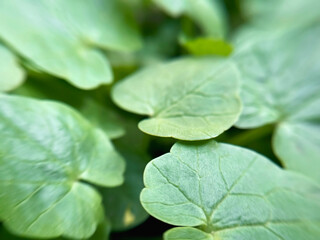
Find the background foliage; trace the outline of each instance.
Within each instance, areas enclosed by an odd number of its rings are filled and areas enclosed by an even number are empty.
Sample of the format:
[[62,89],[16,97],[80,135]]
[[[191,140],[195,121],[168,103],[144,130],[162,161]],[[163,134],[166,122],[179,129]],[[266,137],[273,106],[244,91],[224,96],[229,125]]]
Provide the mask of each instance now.
[[316,0],[95,0],[88,1],[82,0],[0,0],[0,239],[9,240],[32,239],[149,240],[284,240],[320,240],[320,2]]

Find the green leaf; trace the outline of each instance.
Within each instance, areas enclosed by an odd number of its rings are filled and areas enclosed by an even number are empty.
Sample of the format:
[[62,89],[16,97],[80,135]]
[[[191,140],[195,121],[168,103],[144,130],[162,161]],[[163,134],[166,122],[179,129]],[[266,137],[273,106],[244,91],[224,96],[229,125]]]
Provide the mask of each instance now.
[[111,49],[121,51],[130,51],[139,48],[141,44],[140,38],[136,30],[125,17],[118,1],[112,0],[94,0],[90,1],[80,0],[66,1],[62,0],[52,1],[39,0],[35,5],[33,0],[28,0],[23,1],[15,0],[11,1],[1,1],[0,6],[0,36],[18,52],[41,70],[56,76],[67,80],[74,85],[80,88],[87,89],[91,89],[103,84],[109,84],[112,80],[112,75],[109,63],[102,52],[97,48],[106,49]]
[[[197,144],[185,143],[178,143],[173,146],[170,152],[155,159],[148,164],[145,170],[144,177],[145,188],[141,194],[141,200],[144,207],[151,215],[167,223],[180,226],[197,227],[205,233],[198,233],[194,239],[209,239],[208,234],[212,234],[212,239],[245,240],[254,240],[258,239],[269,240],[279,239],[286,240],[298,240],[302,239],[317,240],[320,233],[320,187],[306,177],[281,169],[261,155],[249,150],[231,145],[217,143],[212,140]],[[184,233],[191,230],[171,230],[174,235]],[[191,234],[197,234],[195,229]]]
[[[87,240],[108,240],[109,235],[110,231],[110,223],[106,221],[104,221],[98,225],[98,227],[95,233]],[[4,227],[0,226],[0,235],[1,239],[6,240],[30,240],[30,238],[19,237],[11,234],[7,231],[6,230]],[[60,238],[55,238],[51,240],[67,240],[66,238],[58,237]],[[34,240],[40,240],[38,239],[31,239]]]
[[[304,26],[313,23],[320,19],[320,15],[318,10],[320,7],[320,2],[317,0],[267,0],[269,1],[261,0],[244,0],[242,3],[243,14],[252,21],[251,22],[259,28],[269,29],[280,28],[285,29]],[[299,21],[295,20],[299,19]]]
[[172,16],[177,17],[181,15],[185,15],[189,17],[195,21],[202,29],[205,34],[206,35],[217,38],[222,38],[225,36],[227,27],[225,15],[221,6],[220,5],[220,1],[216,0],[196,0],[198,1],[190,0],[177,0],[173,1],[169,0],[153,0],[155,4],[156,4],[165,11]]
[[105,208],[105,212],[106,216],[110,219],[113,231],[123,231],[133,227],[143,222],[149,216],[141,205],[139,199],[140,193],[143,188],[143,182],[142,177],[144,168],[147,163],[149,158],[142,154],[123,148],[121,152],[126,159],[126,163],[127,169],[125,175],[125,182],[120,186],[116,188],[108,189],[106,188],[99,190],[103,197],[103,203]]
[[198,59],[186,58],[148,68],[135,74],[116,84],[112,91],[112,97],[116,104],[125,109],[135,113],[149,115],[150,119],[143,120],[139,124],[139,128],[146,133],[157,136],[166,137],[171,137],[186,140],[197,140],[213,138],[232,126],[237,119],[241,110],[241,106],[238,94],[239,88],[237,70],[229,60],[209,58]]
[[110,219],[113,231],[123,231],[131,228],[143,222],[149,216],[140,203],[140,193],[144,186],[142,177],[144,169],[147,163],[151,158],[146,154],[149,141],[149,136],[142,133],[137,127],[137,122],[128,117],[126,119],[126,134],[122,137],[113,141],[116,148],[119,151],[126,161],[125,183],[118,187],[110,189],[104,188],[99,190],[103,197],[103,201],[106,216]]
[[23,83],[24,79],[24,71],[19,65],[16,58],[13,53],[10,52],[7,48],[0,44],[0,92],[10,91],[16,88]]
[[4,226],[11,232],[15,234],[33,238],[51,238],[61,236],[69,238],[89,238],[95,231],[102,218],[103,209],[101,203],[101,198],[97,191],[87,182],[107,187],[119,186],[123,181],[124,162],[115,150],[106,136],[101,130],[93,127],[77,113],[64,105],[53,102],[34,100],[28,98],[4,95],[0,95],[0,128],[1,132],[0,155],[0,220],[4,222]]
[[118,138],[124,135],[125,134],[125,130],[121,123],[119,121],[117,114],[110,108],[101,104],[100,104],[92,99],[88,98],[85,98],[79,110],[90,122],[92,124],[97,127],[101,128],[107,135],[110,139]]
[[319,181],[320,179],[320,161],[319,157],[320,153],[320,76],[320,66],[319,62],[320,48],[318,42],[320,35],[320,28],[316,27],[300,31],[293,32],[274,38],[257,41],[244,50],[240,51],[235,57],[242,75],[243,81],[242,98],[244,105],[244,109],[240,118],[236,125],[241,128],[253,128],[272,123],[276,128],[273,140],[273,147],[275,152],[283,163],[286,168],[300,172]]
[[203,38],[198,38],[191,40],[182,41],[182,45],[186,48],[189,53],[196,56],[212,55],[216,55],[227,56],[232,52],[232,46],[226,42],[220,39],[211,38],[207,37],[201,37]]
[[166,240],[213,240],[213,235],[204,232],[198,229],[189,227],[180,227],[176,228],[173,228],[164,233],[164,239]]
[[98,95],[99,92],[93,91],[85,91],[77,89],[62,81],[58,81],[57,79],[49,78],[43,79],[43,75],[41,78],[29,78],[27,82],[22,86],[13,91],[14,94],[46,100],[49,99],[63,102],[75,108],[93,125],[101,129],[106,133],[108,137],[112,139],[120,137],[124,135],[125,131],[124,127],[117,112],[110,106],[112,102],[107,102],[104,96],[100,102],[93,98]]
[[153,0],[153,1],[157,6],[161,8],[165,11],[172,16],[177,17],[183,14],[185,10],[187,2],[186,0],[178,0],[174,1],[168,0]]
[[[109,235],[110,231],[110,223],[106,221],[104,221],[98,225],[98,227],[95,233],[87,240],[108,240]],[[0,235],[1,239],[6,240],[30,240],[30,238],[19,237],[11,234],[7,231],[6,231],[4,227],[0,226]],[[51,239],[54,240],[69,240],[65,238],[60,237],[58,238]],[[36,239],[32,238],[32,240],[39,240],[41,239]]]

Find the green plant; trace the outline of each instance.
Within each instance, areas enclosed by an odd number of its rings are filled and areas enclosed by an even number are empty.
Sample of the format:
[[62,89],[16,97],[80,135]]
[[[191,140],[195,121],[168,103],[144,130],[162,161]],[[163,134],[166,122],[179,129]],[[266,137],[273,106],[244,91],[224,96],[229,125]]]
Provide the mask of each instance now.
[[[168,240],[318,240],[320,236],[320,20],[320,0],[246,0],[242,1],[202,0],[57,0],[53,1],[2,0],[0,6],[0,240],[40,239],[141,240],[158,240],[162,238]],[[151,236],[133,229],[152,229],[156,232]]]

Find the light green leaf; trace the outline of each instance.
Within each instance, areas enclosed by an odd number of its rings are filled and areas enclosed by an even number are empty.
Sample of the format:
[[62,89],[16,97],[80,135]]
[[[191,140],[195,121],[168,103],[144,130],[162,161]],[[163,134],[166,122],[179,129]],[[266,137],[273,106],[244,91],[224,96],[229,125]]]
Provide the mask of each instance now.
[[170,15],[176,17],[178,17],[184,13],[186,8],[187,1],[185,0],[178,0],[174,1],[168,0],[153,0],[154,3],[158,5],[157,6],[161,8],[165,11]]
[[237,70],[232,63],[225,59],[213,58],[196,59],[186,58],[148,68],[133,75],[116,84],[112,91],[113,100],[121,107],[127,110],[135,113],[149,115],[150,119],[143,120],[139,124],[139,128],[146,133],[157,136],[166,137],[171,137],[186,140],[197,140],[213,138],[232,126],[237,119],[241,110],[241,106],[238,95],[239,87]]
[[182,45],[186,48],[189,53],[197,56],[210,55],[215,55],[228,56],[232,51],[232,46],[226,42],[222,40],[213,38],[205,37],[207,38],[203,37],[202,38],[198,38],[191,40],[182,41]]
[[[98,225],[98,227],[95,233],[87,240],[107,240],[109,239],[110,227],[111,227],[109,222],[105,221]],[[30,240],[30,238],[19,237],[11,234],[7,231],[6,230],[4,227],[0,226],[0,236],[2,240]],[[54,240],[69,240],[65,238],[60,237],[58,238],[51,239]],[[36,239],[32,238],[31,240],[39,240],[41,239]]]
[[85,91],[77,89],[62,81],[52,78],[45,78],[47,79],[33,77],[28,79],[28,81],[22,86],[14,90],[13,93],[24,96],[46,100],[49,99],[63,102],[75,108],[94,126],[103,130],[109,138],[114,139],[123,136],[125,132],[124,127],[117,112],[112,108],[110,106],[111,102],[108,104],[105,98],[100,102],[93,98],[98,95],[97,92]]
[[122,51],[136,50],[141,45],[139,36],[135,28],[130,25],[123,14],[119,2],[112,0],[94,0],[90,1],[80,0],[69,0],[71,1],[57,0],[53,1],[39,0],[36,5],[33,0],[13,0],[11,1],[1,1],[0,6],[0,36],[18,52],[41,70],[56,76],[67,80],[77,87],[85,89],[91,89],[103,84],[109,84],[112,80],[112,75],[110,66],[108,61],[103,54],[98,48],[111,49]]
[[320,1],[316,0],[267,0],[269,1],[261,0],[244,0],[242,3],[243,14],[252,21],[251,22],[259,28],[269,29],[280,28],[285,29],[304,26],[309,24],[315,22],[320,19],[320,15],[318,10],[320,7]]
[[0,44],[0,92],[3,92],[12,90],[22,84],[24,80],[24,70],[18,65],[17,60],[13,53],[10,52],[7,48]]
[[117,114],[110,108],[101,104],[100,104],[92,99],[88,98],[85,98],[79,110],[90,122],[92,124],[97,127],[101,128],[107,135],[110,139],[118,138],[124,135],[125,134],[125,130],[121,123],[119,121]]
[[62,236],[69,238],[89,238],[95,231],[102,218],[103,209],[101,203],[101,198],[97,191],[87,182],[107,187],[119,186],[123,181],[124,162],[115,150],[106,136],[101,130],[93,127],[77,113],[64,105],[53,102],[34,100],[27,98],[4,95],[0,95],[0,130],[1,134],[0,151],[0,219],[8,230],[15,234],[33,238],[50,238]]
[[182,15],[186,15],[195,21],[202,29],[206,35],[217,38],[222,38],[225,36],[227,27],[225,15],[219,1],[217,0],[173,0],[175,1],[167,0],[153,0],[155,4],[156,4],[163,9],[169,14],[175,17]]
[[177,228],[173,228],[164,233],[164,239],[167,240],[212,240],[214,239],[212,234],[206,233],[198,229],[189,227],[179,227]]
[[283,35],[284,36],[264,40],[260,40],[252,44],[246,49],[239,52],[235,57],[242,75],[243,83],[242,97],[244,104],[244,110],[237,124],[236,125],[241,128],[253,128],[272,123],[276,125],[276,129],[273,141],[273,147],[275,152],[283,163],[285,167],[305,174],[313,178],[318,181],[320,180],[320,137],[320,66],[319,62],[320,50],[320,46],[318,43],[320,35],[320,28],[317,27]]
[[[173,146],[170,152],[155,159],[148,164],[145,170],[144,177],[145,188],[141,194],[141,201],[146,210],[153,216],[167,223],[180,226],[195,227],[203,231],[196,239],[201,239],[205,236],[209,239],[205,233],[212,235],[212,239],[219,240],[272,240],[276,239],[287,240],[299,240],[304,239],[317,240],[320,233],[320,187],[306,177],[281,169],[261,155],[249,150],[231,145],[217,143],[211,140],[197,144],[185,143],[178,143]],[[196,230],[192,232],[196,234]]]

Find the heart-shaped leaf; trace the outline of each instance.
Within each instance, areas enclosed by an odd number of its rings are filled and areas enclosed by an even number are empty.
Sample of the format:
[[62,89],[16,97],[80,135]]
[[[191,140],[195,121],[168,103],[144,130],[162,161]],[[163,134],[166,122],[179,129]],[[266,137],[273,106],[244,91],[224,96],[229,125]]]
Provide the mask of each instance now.
[[249,150],[231,145],[217,143],[213,140],[197,144],[185,143],[178,143],[173,146],[170,152],[153,160],[147,165],[144,175],[144,182],[146,187],[141,194],[141,201],[146,210],[155,217],[167,223],[180,226],[195,227],[202,231],[186,229],[178,229],[172,230],[166,234],[167,239],[190,239],[190,237],[181,238],[189,233],[194,235],[193,240],[208,239],[251,240],[263,239],[270,240],[278,239],[287,240],[299,240],[304,239],[317,240],[320,233],[320,187],[306,177],[283,170],[261,155]]
[[124,161],[113,148],[105,134],[100,130],[93,127],[76,112],[63,105],[54,102],[34,100],[27,98],[4,95],[0,95],[0,133],[1,137],[0,148],[0,219],[8,230],[15,234],[33,238],[50,238],[62,236],[70,238],[88,238],[92,235],[103,218],[103,209],[101,203],[101,198],[97,191],[89,184],[83,181],[107,187],[113,187],[119,185],[123,182]]
[[213,138],[232,126],[237,120],[241,110],[241,106],[238,95],[239,87],[237,70],[232,63],[225,59],[213,58],[196,59],[188,58],[172,62],[155,66],[139,72],[131,76],[116,84],[112,92],[113,100],[121,107],[129,111],[136,113],[149,115],[152,118],[144,120],[139,123],[139,128],[143,131],[149,134],[164,137],[171,137],[186,140],[197,140]]
[[13,0],[11,1],[1,1],[0,6],[0,36],[24,57],[41,70],[67,80],[79,88],[88,89],[94,88],[102,84],[106,84],[112,82],[112,75],[109,63],[103,54],[98,48],[109,49],[124,51],[135,50],[141,45],[139,36],[136,30],[122,13],[119,1],[111,0],[93,0],[89,1],[83,0],[72,0],[68,1],[60,0],[39,0],[36,5],[33,0]]
[[317,27],[286,34],[279,37],[258,41],[249,45],[249,48],[241,51],[235,57],[242,75],[243,81],[242,97],[244,104],[244,109],[239,121],[236,125],[241,128],[253,128],[272,123],[276,125],[276,128],[273,140],[273,147],[275,152],[283,163],[286,168],[301,172],[313,178],[318,181],[320,180],[320,116],[320,46],[318,43],[320,36],[320,28]]
[[17,64],[17,60],[16,58],[7,48],[0,44],[0,92],[4,92],[12,90],[21,85],[24,79],[24,72],[22,68]]

